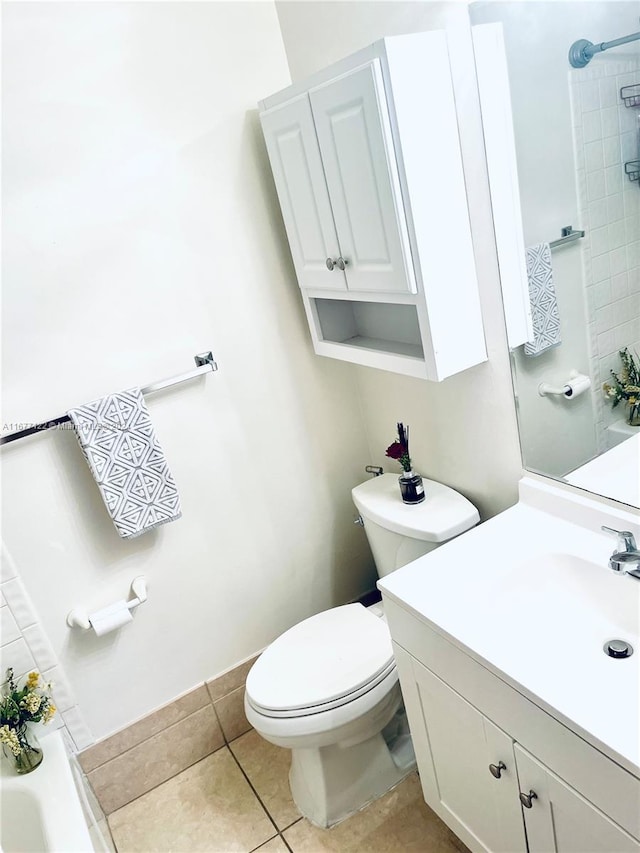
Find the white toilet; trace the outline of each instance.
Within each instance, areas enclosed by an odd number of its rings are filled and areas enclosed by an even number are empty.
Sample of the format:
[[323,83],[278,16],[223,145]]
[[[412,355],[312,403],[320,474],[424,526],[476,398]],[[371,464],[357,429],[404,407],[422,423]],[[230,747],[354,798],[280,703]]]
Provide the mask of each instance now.
[[[312,823],[326,828],[349,816],[391,788],[414,769],[415,763],[391,643],[381,604],[366,608],[359,604],[348,604],[314,615],[285,632],[265,650],[252,668],[246,680],[245,709],[248,720],[267,741],[292,750],[290,785],[296,806]],[[402,504],[396,474],[382,474],[352,489],[353,500],[362,518],[379,576],[384,576],[479,523],[478,510],[465,498],[445,485],[424,479],[426,501],[416,505]]]

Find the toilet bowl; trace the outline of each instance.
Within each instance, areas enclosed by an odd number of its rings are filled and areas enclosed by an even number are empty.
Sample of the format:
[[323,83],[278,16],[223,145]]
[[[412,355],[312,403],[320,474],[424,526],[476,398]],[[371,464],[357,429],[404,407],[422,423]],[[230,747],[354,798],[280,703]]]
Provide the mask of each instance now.
[[[321,612],[288,629],[264,651],[247,676],[245,699],[246,718],[263,738],[293,752],[289,779],[293,798],[301,813],[317,826],[328,827],[340,821],[388,791],[414,769],[415,764],[389,633],[380,604],[368,609],[359,604],[348,604]],[[478,511],[462,496],[444,485],[424,479],[426,501],[416,506],[401,503],[396,475],[386,474],[353,488],[353,500],[361,515],[379,575],[387,574],[479,523]]]

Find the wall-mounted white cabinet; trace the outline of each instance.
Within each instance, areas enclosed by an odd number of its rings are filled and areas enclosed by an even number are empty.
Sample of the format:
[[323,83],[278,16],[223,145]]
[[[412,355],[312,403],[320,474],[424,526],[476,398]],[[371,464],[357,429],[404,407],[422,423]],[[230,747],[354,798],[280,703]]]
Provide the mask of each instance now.
[[316,353],[437,381],[486,360],[486,356],[446,38],[441,31],[388,38],[261,102],[261,121],[295,267]]

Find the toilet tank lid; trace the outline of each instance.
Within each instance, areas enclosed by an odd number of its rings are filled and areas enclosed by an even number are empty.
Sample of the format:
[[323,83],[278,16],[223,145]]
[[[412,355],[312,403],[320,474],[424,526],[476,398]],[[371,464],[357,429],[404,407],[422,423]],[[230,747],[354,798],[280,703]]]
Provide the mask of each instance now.
[[421,504],[409,505],[402,503],[398,481],[398,475],[389,473],[371,479],[353,488],[352,493],[353,500],[362,517],[372,521],[393,532],[416,539],[438,543],[444,542],[464,532],[480,522],[479,512],[466,498],[446,485],[427,479],[423,479],[426,498]]

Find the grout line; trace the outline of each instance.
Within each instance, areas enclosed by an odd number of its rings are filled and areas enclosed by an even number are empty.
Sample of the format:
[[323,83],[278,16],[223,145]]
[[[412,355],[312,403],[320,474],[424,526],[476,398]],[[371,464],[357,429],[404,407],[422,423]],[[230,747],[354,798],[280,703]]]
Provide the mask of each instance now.
[[280,835],[280,830],[258,793],[244,769],[232,750],[227,746],[228,749],[237,765],[266,814],[273,825],[278,835]]
[[257,847],[253,848],[248,852],[251,853],[256,853],[266,844],[278,837],[279,834],[276,834],[267,839],[259,844]]

